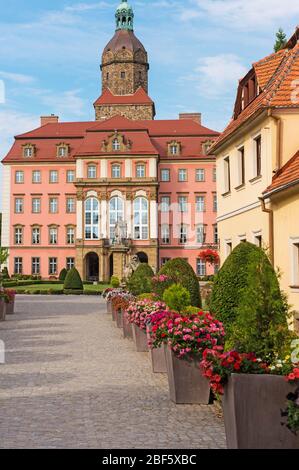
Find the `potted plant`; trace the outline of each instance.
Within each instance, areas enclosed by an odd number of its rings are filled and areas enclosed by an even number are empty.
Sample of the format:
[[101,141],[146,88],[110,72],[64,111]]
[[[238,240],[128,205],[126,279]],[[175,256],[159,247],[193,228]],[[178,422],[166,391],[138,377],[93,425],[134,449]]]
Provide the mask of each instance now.
[[6,303],[6,296],[3,289],[2,291],[0,288],[0,321],[4,321],[5,320],[7,304]]
[[208,249],[201,251],[199,254],[199,259],[200,259],[205,262],[210,264],[211,265],[218,265],[220,262],[220,258],[218,252],[215,250],[209,249]]
[[8,289],[5,289],[6,301],[6,314],[13,314],[14,312],[15,301],[16,291]]

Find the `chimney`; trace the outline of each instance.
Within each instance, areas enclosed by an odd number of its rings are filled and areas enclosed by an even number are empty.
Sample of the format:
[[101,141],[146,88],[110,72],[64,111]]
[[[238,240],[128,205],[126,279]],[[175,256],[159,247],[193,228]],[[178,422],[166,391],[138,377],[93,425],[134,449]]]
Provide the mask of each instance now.
[[192,120],[198,123],[199,124],[201,124],[201,113],[182,113],[180,114],[179,115],[179,119],[182,120]]
[[41,126],[43,126],[49,123],[58,123],[59,121],[59,117],[54,115],[54,114],[49,115],[51,116],[41,116]]

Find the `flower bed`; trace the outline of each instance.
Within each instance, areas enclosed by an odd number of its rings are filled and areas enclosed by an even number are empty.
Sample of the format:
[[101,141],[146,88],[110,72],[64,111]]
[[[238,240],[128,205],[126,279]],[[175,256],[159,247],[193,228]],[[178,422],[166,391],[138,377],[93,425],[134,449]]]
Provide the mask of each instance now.
[[165,310],[165,304],[161,302],[153,302],[145,300],[139,300],[141,301],[131,302],[130,303],[125,313],[127,319],[130,323],[134,324],[142,330],[146,330],[147,324],[151,322],[151,317],[155,318],[154,315],[160,314],[161,311]]

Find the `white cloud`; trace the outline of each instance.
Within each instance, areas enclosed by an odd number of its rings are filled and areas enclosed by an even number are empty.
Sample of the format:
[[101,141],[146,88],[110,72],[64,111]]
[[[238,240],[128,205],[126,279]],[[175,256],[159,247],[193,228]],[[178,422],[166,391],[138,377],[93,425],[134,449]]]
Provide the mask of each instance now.
[[111,5],[107,2],[101,1],[103,2],[91,3],[81,3],[75,4],[65,7],[65,11],[76,12],[81,12],[99,9],[102,9],[111,7]]
[[20,84],[29,84],[35,81],[35,78],[31,76],[22,74],[14,73],[10,72],[0,71],[0,77],[3,77],[1,78]]
[[252,0],[248,1],[240,0],[192,0],[193,7],[182,9],[181,18],[187,21],[199,17],[208,17],[209,21],[220,22],[225,27],[231,27],[235,29],[240,29],[245,30],[249,28],[254,30],[267,27],[278,21],[284,20],[292,20],[299,15],[299,2],[292,0]]
[[180,82],[192,81],[199,93],[201,95],[207,98],[215,98],[229,96],[236,91],[238,80],[244,76],[247,71],[246,67],[242,64],[241,59],[237,56],[233,54],[221,54],[219,55],[201,58],[199,64],[191,75],[180,78]]
[[54,113],[58,114],[64,118],[70,119],[73,116],[81,116],[85,115],[85,108],[86,102],[78,94],[82,91],[78,89],[76,90],[71,90],[59,93],[52,92],[41,97],[41,102],[42,104],[52,108]]

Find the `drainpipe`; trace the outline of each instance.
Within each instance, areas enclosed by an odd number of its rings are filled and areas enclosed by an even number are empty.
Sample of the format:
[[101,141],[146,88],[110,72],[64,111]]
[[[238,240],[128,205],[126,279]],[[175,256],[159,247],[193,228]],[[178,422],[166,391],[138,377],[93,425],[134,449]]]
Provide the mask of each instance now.
[[268,214],[269,218],[269,255],[270,261],[273,267],[274,267],[274,217],[273,210],[271,209],[266,208],[265,201],[261,196],[259,199],[261,203],[262,210],[263,212]]
[[279,171],[282,165],[282,121],[280,117],[273,115],[272,111],[270,108],[268,111],[268,116],[273,118],[275,122],[277,131],[276,134],[276,154],[275,173]]

